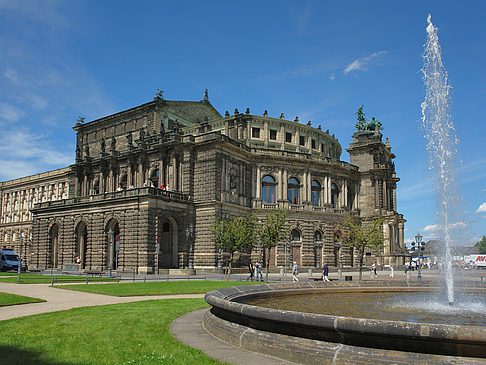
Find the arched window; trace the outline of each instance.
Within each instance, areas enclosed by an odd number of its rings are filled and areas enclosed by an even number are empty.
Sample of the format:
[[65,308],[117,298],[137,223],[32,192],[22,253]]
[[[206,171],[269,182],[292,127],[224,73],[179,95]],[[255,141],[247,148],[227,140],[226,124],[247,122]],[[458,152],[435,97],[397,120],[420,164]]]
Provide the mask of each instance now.
[[300,185],[299,181],[295,178],[290,178],[288,181],[288,199],[291,204],[299,204],[299,195]]
[[75,233],[76,241],[75,250],[74,255],[75,253],[74,263],[80,264],[80,268],[83,269],[86,267],[87,240],[87,226],[85,222],[80,222],[76,228]]
[[322,242],[322,233],[319,231],[315,231],[314,236],[314,242]]
[[267,175],[263,177],[262,182],[262,202],[265,203],[270,204],[274,204],[275,202],[275,189],[276,183],[275,179],[271,176]]
[[50,267],[57,268],[59,263],[58,261],[59,251],[59,226],[55,223],[51,228],[49,234],[49,243],[50,247],[49,252],[49,258],[48,267]]
[[158,187],[159,185],[159,171],[158,169],[154,169],[156,170],[152,171],[150,178],[150,186],[154,187]]
[[319,182],[315,180],[313,180],[311,184],[311,195],[312,205],[315,206],[320,206],[320,196],[321,186]]
[[333,208],[338,209],[339,207],[339,190],[336,184],[332,182],[331,187],[331,204]]
[[347,195],[347,201],[348,209],[351,210],[353,209],[355,194],[354,196],[354,192],[351,187],[348,186]]
[[301,240],[301,236],[300,232],[296,229],[294,229],[291,231],[291,235],[290,235],[292,243],[293,242],[300,242]]

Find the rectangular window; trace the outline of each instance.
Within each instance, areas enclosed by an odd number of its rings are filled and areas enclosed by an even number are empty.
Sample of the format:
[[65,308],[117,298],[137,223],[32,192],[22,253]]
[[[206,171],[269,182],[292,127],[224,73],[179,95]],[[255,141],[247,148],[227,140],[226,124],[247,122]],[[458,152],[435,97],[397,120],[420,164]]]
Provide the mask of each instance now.
[[270,130],[270,140],[276,140],[277,138],[277,131],[275,130]]
[[257,128],[253,127],[252,130],[252,138],[260,138],[260,128]]
[[324,153],[325,151],[325,147],[323,143],[321,143],[321,152]]
[[301,146],[305,146],[305,138],[304,136],[300,136],[300,138],[299,142]]
[[291,143],[292,141],[292,134],[288,132],[286,132],[286,141],[287,143]]
[[313,138],[311,142],[312,148],[312,149],[316,149],[316,142]]

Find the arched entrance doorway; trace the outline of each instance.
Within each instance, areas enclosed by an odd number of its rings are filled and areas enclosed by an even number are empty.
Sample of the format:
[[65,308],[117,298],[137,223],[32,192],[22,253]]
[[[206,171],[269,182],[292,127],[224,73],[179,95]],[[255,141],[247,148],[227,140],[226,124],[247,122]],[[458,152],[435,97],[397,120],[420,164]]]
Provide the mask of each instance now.
[[158,235],[157,239],[160,244],[159,261],[159,268],[164,269],[174,268],[178,268],[178,227],[177,223],[174,218],[168,217],[161,222],[161,225],[158,230]]
[[75,262],[80,264],[80,268],[83,269],[86,267],[86,263],[87,241],[87,226],[85,222],[80,222],[77,226],[75,232],[76,241],[75,248]]
[[109,270],[117,270],[117,249],[116,251],[117,243],[121,243],[120,231],[118,221],[115,219],[111,219],[107,224],[105,228],[106,240],[106,268]]
[[58,224],[53,224],[55,225],[52,225],[49,231],[49,258],[47,264],[48,267],[57,268],[59,263],[58,261],[59,257],[59,228]]

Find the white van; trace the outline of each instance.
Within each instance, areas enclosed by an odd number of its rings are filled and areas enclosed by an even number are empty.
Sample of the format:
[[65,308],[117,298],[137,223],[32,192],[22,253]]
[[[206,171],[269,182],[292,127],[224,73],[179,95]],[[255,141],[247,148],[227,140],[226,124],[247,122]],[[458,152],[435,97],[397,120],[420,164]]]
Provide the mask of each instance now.
[[0,271],[12,270],[17,271],[20,264],[20,261],[18,256],[16,252],[12,250],[7,249],[3,249],[1,250],[0,251]]

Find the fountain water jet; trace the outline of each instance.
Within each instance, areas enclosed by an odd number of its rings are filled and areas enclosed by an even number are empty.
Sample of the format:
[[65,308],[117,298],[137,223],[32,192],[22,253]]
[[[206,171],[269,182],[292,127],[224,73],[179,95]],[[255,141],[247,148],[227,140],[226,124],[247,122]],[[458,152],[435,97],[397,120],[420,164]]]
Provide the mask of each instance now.
[[436,215],[441,238],[444,243],[444,252],[446,292],[449,304],[453,305],[454,299],[453,276],[452,277],[451,230],[458,225],[451,224],[452,211],[454,204],[457,199],[455,176],[455,163],[457,159],[457,140],[455,131],[449,111],[450,91],[451,87],[448,82],[448,75],[442,63],[441,48],[438,41],[437,28],[431,23],[431,14],[427,19],[428,25],[426,29],[428,36],[423,56],[424,64],[422,71],[426,91],[425,100],[421,105],[422,111],[422,125],[425,131],[425,136],[428,141],[427,148],[429,155],[431,168],[434,172],[438,205]]

